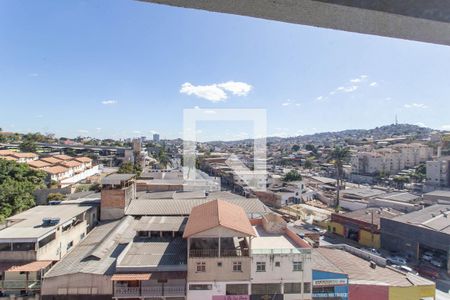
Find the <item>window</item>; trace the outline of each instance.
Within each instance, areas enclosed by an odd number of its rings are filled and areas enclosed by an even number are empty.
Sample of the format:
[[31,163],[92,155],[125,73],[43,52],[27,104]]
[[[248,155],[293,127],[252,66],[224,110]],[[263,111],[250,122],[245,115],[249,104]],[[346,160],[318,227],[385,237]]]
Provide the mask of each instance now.
[[296,261],[294,261],[293,264],[293,271],[302,271],[302,262]]
[[279,284],[265,283],[261,283],[263,284],[252,284],[252,294],[255,295],[268,295],[281,294],[281,285]]
[[313,287],[313,293],[316,294],[331,294],[335,293],[335,288],[331,286],[332,287]]
[[83,234],[80,234],[80,240],[83,240],[85,236],[85,233],[81,233]]
[[27,243],[23,242],[25,243],[13,243],[13,251],[26,251],[35,250],[35,243]]
[[204,262],[197,262],[197,272],[206,272],[206,263]]
[[52,233],[52,234],[46,237],[39,241],[38,245],[39,247],[40,248],[46,245],[52,241],[55,240],[56,236],[56,233]]
[[69,250],[73,245],[73,241],[72,241],[67,244],[67,248],[65,249]]
[[11,244],[9,243],[0,243],[0,251],[11,251]]
[[189,285],[189,290],[212,290],[212,285],[210,284],[193,284]]
[[287,294],[301,294],[301,283],[285,283],[284,286],[284,293]]
[[266,270],[266,263],[264,262],[257,262],[256,265],[256,272],[265,272]]
[[217,262],[217,266],[220,267],[222,267],[222,262]]
[[304,293],[311,293],[311,283],[307,282],[305,282],[304,285]]
[[278,261],[276,262],[275,263],[275,267],[280,267],[280,262]]
[[242,272],[242,263],[240,262],[233,262],[233,272]]
[[248,285],[246,284],[227,284],[226,287],[226,295],[248,295]]

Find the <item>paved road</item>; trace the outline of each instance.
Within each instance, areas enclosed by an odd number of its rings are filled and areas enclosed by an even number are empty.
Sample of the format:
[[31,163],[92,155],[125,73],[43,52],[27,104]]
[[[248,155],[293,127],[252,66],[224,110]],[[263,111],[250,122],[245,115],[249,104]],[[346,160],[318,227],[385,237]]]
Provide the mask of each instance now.
[[437,290],[436,291],[436,298],[434,299],[439,300],[450,300],[450,294],[442,292],[443,291]]

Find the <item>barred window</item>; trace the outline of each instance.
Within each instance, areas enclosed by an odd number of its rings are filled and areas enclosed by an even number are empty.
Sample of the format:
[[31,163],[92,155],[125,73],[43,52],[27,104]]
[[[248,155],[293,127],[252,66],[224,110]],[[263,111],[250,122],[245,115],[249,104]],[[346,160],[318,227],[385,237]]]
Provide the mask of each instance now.
[[300,283],[285,283],[284,286],[284,293],[287,294],[301,294],[302,288],[302,284]]

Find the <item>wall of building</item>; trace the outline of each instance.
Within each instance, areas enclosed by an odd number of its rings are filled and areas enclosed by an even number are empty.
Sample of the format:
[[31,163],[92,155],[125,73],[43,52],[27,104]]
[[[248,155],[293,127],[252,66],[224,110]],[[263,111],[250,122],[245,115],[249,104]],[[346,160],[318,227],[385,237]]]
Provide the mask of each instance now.
[[[389,300],[389,287],[381,285],[374,285],[366,284],[368,285],[360,284],[351,284],[350,282],[349,289],[349,300]],[[407,299],[402,299],[405,300]]]
[[433,285],[429,286],[421,286],[399,287],[389,287],[389,300],[397,300],[414,299],[433,298],[434,300],[435,294],[435,287],[436,286]]
[[345,234],[345,230],[343,225],[336,222],[331,222],[329,223],[330,231],[333,233],[337,234],[341,236],[344,236]]
[[[311,263],[310,259],[305,259],[302,254],[269,254],[265,255],[259,254],[254,254],[252,257],[251,273],[252,283],[284,282],[312,282]],[[293,271],[293,261],[301,261],[303,264],[303,271]],[[257,262],[266,262],[266,272],[257,272]],[[279,267],[275,266],[277,262],[281,263]],[[272,246],[276,248],[276,245]]]
[[187,289],[187,300],[213,299],[213,295],[214,296],[226,295],[226,284],[248,284],[248,290],[250,294],[251,290],[249,281],[230,281],[226,282],[222,281],[205,281],[201,282],[196,282],[192,284],[200,284],[211,285],[211,290],[190,290],[189,283]]
[[[84,296],[93,295],[95,296],[100,295],[109,295],[110,299],[112,295],[112,282],[110,276],[92,274],[82,273],[77,273],[73,274],[48,278],[44,278],[41,290],[41,294],[44,296],[43,299],[51,299],[51,297],[44,297],[54,295],[64,296],[71,295],[71,296],[78,295]],[[83,299],[84,297],[79,298]]]
[[360,230],[359,233],[359,244],[372,248],[377,248],[377,249],[381,247],[381,241],[380,234],[374,233],[373,236],[373,241],[372,238],[372,233],[368,231],[364,230]]
[[[313,290],[312,299],[324,299],[329,298],[333,299],[348,300],[348,275],[344,274],[330,272],[326,272],[317,270],[312,270],[312,286]],[[325,293],[321,292],[315,293],[314,288],[320,289],[322,287],[330,287],[330,285],[334,289],[333,293]]]
[[[230,257],[210,258],[204,257],[206,258],[188,258],[188,282],[192,282],[214,280],[218,281],[245,280],[250,280],[251,268],[251,257]],[[197,262],[206,262],[206,272],[197,272]],[[242,272],[233,272],[233,262],[241,262],[242,266]],[[218,264],[220,261],[222,264],[220,267]]]

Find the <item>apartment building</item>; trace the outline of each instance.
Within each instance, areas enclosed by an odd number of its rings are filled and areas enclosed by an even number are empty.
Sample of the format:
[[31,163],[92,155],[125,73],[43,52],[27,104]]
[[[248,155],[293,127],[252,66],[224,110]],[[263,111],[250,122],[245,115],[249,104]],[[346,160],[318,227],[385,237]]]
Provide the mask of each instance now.
[[4,228],[0,230],[0,242],[1,282],[0,288],[3,294],[32,294],[39,293],[43,276],[48,269],[81,241],[97,222],[98,213],[96,204],[82,203],[68,203],[59,205],[45,206],[37,206],[7,219]]
[[396,144],[385,148],[369,151],[359,152],[351,156],[352,174],[371,175],[379,173],[390,174],[395,174],[406,168],[412,168],[423,162],[427,161],[432,157],[433,149],[429,146],[417,143],[410,144]]
[[450,157],[443,157],[436,160],[426,162],[426,174],[427,184],[432,186],[439,187],[446,187],[450,186]]

